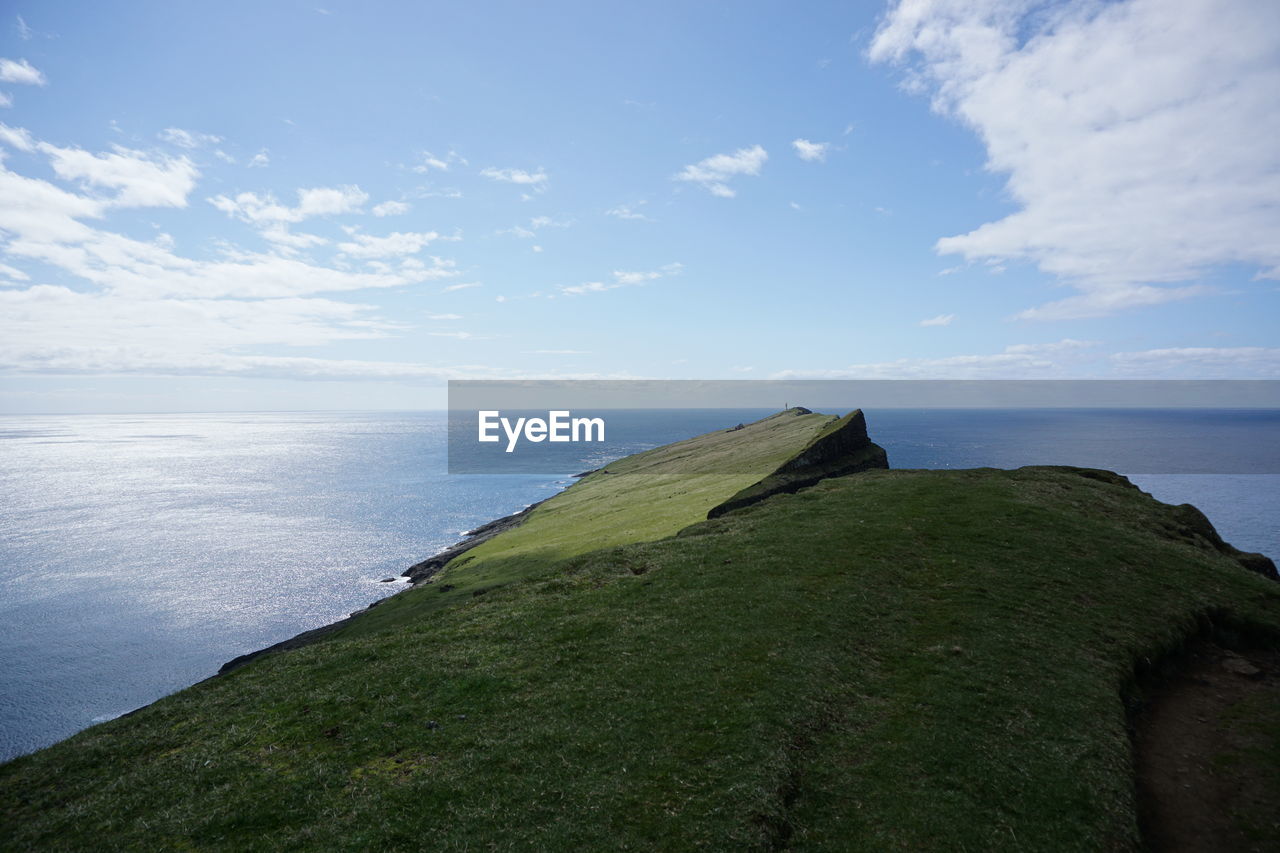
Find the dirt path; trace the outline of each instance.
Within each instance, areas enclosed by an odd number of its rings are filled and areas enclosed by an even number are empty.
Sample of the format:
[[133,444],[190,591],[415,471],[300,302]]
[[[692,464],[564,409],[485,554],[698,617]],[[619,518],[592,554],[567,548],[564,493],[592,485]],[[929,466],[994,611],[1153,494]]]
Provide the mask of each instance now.
[[1280,851],[1280,649],[1233,652],[1202,641],[1192,648],[1183,671],[1153,690],[1149,706],[1136,721],[1135,741],[1140,815],[1148,850],[1166,852]]

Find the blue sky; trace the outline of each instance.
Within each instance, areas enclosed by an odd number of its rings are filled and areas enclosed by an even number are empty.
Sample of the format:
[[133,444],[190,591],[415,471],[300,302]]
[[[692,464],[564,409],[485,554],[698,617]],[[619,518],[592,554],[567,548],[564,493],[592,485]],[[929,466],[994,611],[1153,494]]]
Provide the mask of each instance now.
[[1243,0],[1072,2],[989,0],[808,4],[762,3],[69,3],[6,3],[0,42],[0,412],[440,408],[447,378],[971,378],[1280,377],[1280,145],[1280,6]]

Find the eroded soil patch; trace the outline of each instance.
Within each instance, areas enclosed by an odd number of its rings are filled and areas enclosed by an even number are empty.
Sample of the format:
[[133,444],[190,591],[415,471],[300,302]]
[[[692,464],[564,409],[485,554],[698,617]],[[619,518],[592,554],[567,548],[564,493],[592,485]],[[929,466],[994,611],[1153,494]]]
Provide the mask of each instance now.
[[1234,651],[1200,640],[1189,650],[1183,669],[1150,690],[1148,704],[1135,723],[1136,763],[1140,816],[1147,848],[1154,851],[1280,851],[1280,649]]

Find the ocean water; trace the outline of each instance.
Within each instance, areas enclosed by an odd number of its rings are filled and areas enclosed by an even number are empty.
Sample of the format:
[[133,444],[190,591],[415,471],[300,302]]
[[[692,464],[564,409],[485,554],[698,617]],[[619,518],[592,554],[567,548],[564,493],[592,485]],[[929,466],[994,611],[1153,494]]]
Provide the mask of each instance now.
[[[0,416],[0,761],[39,748],[211,675],[228,659],[329,622],[403,587],[401,582],[380,583],[453,542],[466,530],[553,494],[573,482],[568,475],[631,452],[768,414],[753,409],[647,414],[643,429],[622,430],[625,441],[605,449],[586,447],[556,475],[446,475],[446,416],[439,412],[203,415]],[[871,436],[887,449],[892,467],[949,467],[1131,463],[1134,470],[1159,471],[1170,446],[1191,449],[1215,428],[1241,460],[1276,452],[1278,415],[1252,420],[1237,413],[1130,413],[1125,420],[1096,412],[1046,418],[1017,412],[922,412],[868,411]],[[1131,479],[1163,501],[1195,503],[1237,547],[1280,556],[1280,475],[1134,473]]]
[[59,740],[98,720],[112,718],[212,674],[228,659],[332,621],[402,587],[401,582],[380,583],[460,538],[459,533],[552,494],[572,481],[548,476],[446,477],[444,419],[440,413],[0,417],[0,760]]

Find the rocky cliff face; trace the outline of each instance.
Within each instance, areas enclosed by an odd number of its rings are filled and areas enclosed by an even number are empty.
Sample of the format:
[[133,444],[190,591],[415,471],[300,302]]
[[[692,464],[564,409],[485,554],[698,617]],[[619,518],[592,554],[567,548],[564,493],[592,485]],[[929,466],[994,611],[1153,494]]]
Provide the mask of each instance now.
[[728,512],[756,503],[776,494],[795,492],[825,479],[872,469],[885,469],[889,467],[885,451],[869,439],[865,417],[860,408],[834,422],[801,450],[763,480],[741,491],[709,511],[707,518],[715,518]]
[[1243,551],[1224,541],[1206,516],[1195,505],[1183,504],[1175,507],[1172,513],[1173,523],[1166,527],[1165,533],[1171,537],[1190,542],[1208,550],[1214,550],[1235,560],[1245,568],[1273,580],[1280,580],[1280,575],[1274,562],[1263,554]]

